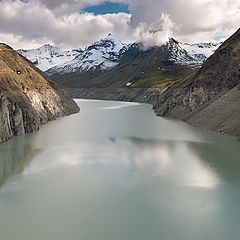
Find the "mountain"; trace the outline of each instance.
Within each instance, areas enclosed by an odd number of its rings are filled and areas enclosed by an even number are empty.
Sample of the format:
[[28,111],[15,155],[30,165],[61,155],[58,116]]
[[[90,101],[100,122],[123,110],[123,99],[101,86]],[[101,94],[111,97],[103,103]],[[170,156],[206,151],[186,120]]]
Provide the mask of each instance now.
[[221,44],[221,42],[199,43],[191,44],[187,43],[183,43],[179,42],[179,45],[188,52],[188,54],[201,64],[216,51],[216,50]]
[[[203,63],[214,51],[218,46],[218,44],[209,43],[193,44],[181,43],[172,38],[165,44],[159,47],[155,47],[145,50],[141,43],[125,44],[114,38],[110,33],[109,36],[87,47],[82,51],[78,50],[79,54],[75,53],[70,55],[73,59],[58,64],[56,62],[65,58],[57,58],[61,51],[56,48],[48,46],[51,50],[42,50],[40,55],[38,54],[39,50],[34,50],[18,51],[33,62],[37,63],[37,66],[45,70],[51,66],[44,63],[50,63],[56,65],[46,71],[55,80],[66,87],[123,87],[130,86],[137,87],[141,86],[148,87],[156,87],[162,84],[162,80],[167,80],[171,81],[176,78],[183,77],[191,73]],[[30,56],[26,53],[31,52]],[[48,52],[44,55],[42,52]]]
[[61,65],[72,60],[80,54],[82,53],[82,49],[74,49],[70,51],[63,51],[56,47],[54,47],[48,44],[36,49],[25,50],[23,49],[19,49],[18,52],[29,60],[40,69],[43,71],[45,71],[55,66],[60,65]]
[[162,116],[178,118],[183,120],[195,126],[239,136],[240,134],[240,28],[237,32],[223,43],[214,54],[207,59],[199,70],[193,75],[179,81],[169,88],[155,100],[154,109],[158,115]]
[[38,130],[40,125],[54,119],[76,113],[80,110],[79,109],[75,102],[63,91],[54,83],[50,80],[48,76],[42,72],[30,62],[15,51],[10,47],[4,44],[0,44],[0,142],[3,142],[14,136]]
[[[110,36],[89,46],[78,56],[73,60],[58,66],[52,68],[47,71],[50,75],[58,74],[79,73],[85,72],[90,70],[94,70],[98,69],[104,71],[108,70],[116,66],[120,63],[122,58],[126,58],[129,53],[125,53],[130,49],[135,48],[139,52],[143,52],[145,51],[142,44],[135,44],[137,43],[126,45]],[[201,59],[199,54],[197,54],[197,47],[185,44],[181,44],[172,38],[163,46],[165,47],[160,49],[164,51],[164,55],[168,53],[168,60],[184,65],[197,65],[202,64],[204,60],[208,57],[202,54]],[[191,52],[190,55],[182,46],[188,46]]]
[[[153,47],[145,50],[142,43],[134,43],[117,48],[117,54],[115,53],[114,63],[109,67],[101,67],[101,65],[96,66],[95,64],[84,70],[84,68],[74,68],[75,62],[81,64],[86,58],[81,56],[81,61],[78,57],[65,65],[61,66],[57,66],[47,71],[52,77],[55,80],[64,87],[79,88],[88,88],[93,87],[97,88],[108,87],[114,88],[119,87],[165,87],[177,79],[188,75],[195,71],[207,57],[200,59],[196,52],[197,47],[193,45],[194,51],[190,54],[181,46],[185,45],[171,38],[167,43],[159,47]],[[99,47],[104,45],[106,41],[102,40],[96,45]],[[95,44],[86,49],[94,49]],[[108,51],[101,51],[101,54],[110,52]]]
[[126,45],[119,41],[113,38],[110,34],[108,37],[101,40],[89,46],[83,51],[74,59],[65,63],[59,65],[48,70],[49,75],[58,74],[65,74],[85,71],[98,69],[102,70],[106,70],[112,68],[117,65],[120,59],[126,48]]
[[[88,70],[99,67],[104,70],[114,67],[120,60],[126,50],[132,46],[138,45],[142,51],[142,44],[137,44],[135,43],[127,45],[116,39],[109,33],[108,37],[101,39],[101,40],[90,45],[85,50],[75,49],[68,51],[63,51],[56,47],[47,44],[39,48],[27,50],[21,49],[17,51],[24,56],[39,68],[44,71],[48,71],[50,74],[59,73],[67,73],[87,71]],[[172,54],[173,60],[182,64],[202,64],[220,45],[220,43],[200,43],[194,44],[182,43],[170,38],[168,43],[165,44],[170,48],[168,49]]]

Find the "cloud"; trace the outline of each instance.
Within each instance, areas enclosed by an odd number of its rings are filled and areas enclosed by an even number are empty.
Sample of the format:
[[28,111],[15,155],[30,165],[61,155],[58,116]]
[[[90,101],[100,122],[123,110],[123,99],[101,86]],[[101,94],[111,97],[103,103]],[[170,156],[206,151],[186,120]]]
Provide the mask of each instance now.
[[152,46],[159,46],[167,42],[172,35],[173,33],[172,31],[174,27],[174,25],[169,16],[163,13],[159,19],[158,21],[151,23],[147,24],[146,22],[140,22],[137,26],[134,32],[135,37],[136,41],[141,42],[143,43],[145,48],[148,48]]
[[54,44],[48,39],[44,38],[39,41],[39,38],[38,40],[34,39],[27,39],[25,40],[21,37],[23,36],[17,36],[13,34],[0,33],[0,42],[5,43],[10,46],[17,48],[15,49],[19,49],[30,48],[28,49],[36,48],[45,44],[45,43]]
[[[93,14],[87,13],[73,13],[66,15],[58,15],[40,3],[33,2],[29,3],[24,3],[19,1],[11,2],[3,1],[5,2],[0,2],[1,15],[0,13],[0,28],[2,34],[12,34],[19,39],[19,43],[22,41],[38,41],[42,43],[44,41],[53,43],[56,45],[68,48],[79,47],[83,47],[91,42],[95,41],[102,37],[106,36],[110,32],[122,38],[129,30],[128,22],[130,21],[130,15],[122,13],[116,14],[110,14],[94,16]],[[16,48],[20,45],[16,44]]]
[[173,35],[179,39],[184,39],[187,41],[207,41],[220,36],[225,37],[237,30],[240,20],[240,0],[193,0],[189,1],[183,0],[140,0],[142,1],[132,0],[130,9],[132,14],[131,25],[134,28],[138,26],[140,22],[143,22],[150,25],[158,19],[161,14],[167,14],[176,27],[173,29]]
[[146,47],[153,45],[160,45],[170,37],[174,37],[181,41],[196,42],[222,38],[230,36],[239,27],[240,17],[240,4],[239,0],[191,0],[192,1],[181,0],[111,0],[111,2],[124,2],[129,4],[130,14],[122,13],[116,14],[96,15],[88,13],[82,13],[84,7],[105,2],[105,0],[13,0],[0,0],[0,41],[5,41],[11,43],[15,48],[22,47],[28,48],[46,43],[52,43],[58,46],[66,48],[74,48],[83,47],[105,36],[110,32],[115,36],[123,41],[143,41]]

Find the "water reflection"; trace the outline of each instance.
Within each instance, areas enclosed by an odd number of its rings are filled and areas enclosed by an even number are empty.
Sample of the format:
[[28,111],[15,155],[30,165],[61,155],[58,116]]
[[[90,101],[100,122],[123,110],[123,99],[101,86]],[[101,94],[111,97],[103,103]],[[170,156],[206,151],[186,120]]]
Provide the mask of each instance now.
[[40,151],[40,149],[32,149],[30,144],[27,144],[25,140],[25,136],[21,136],[11,139],[8,143],[4,144],[0,144],[0,186],[10,177],[15,175],[19,175],[23,173],[24,169],[28,166],[33,159]]
[[125,108],[128,108],[134,106],[140,106],[143,104],[137,103],[119,103],[118,106],[114,106],[106,107],[101,108],[101,110],[114,110],[118,109],[117,110]]
[[193,154],[198,155],[204,165],[218,173],[217,175],[226,181],[232,182],[240,184],[240,153],[239,142],[235,141],[226,141],[221,143],[216,144],[216,143],[209,144],[203,143],[202,144],[196,143],[189,143],[189,151]]
[[213,188],[218,184],[219,180],[215,169],[208,166],[206,162],[203,162],[201,156],[195,152],[191,151],[192,142],[166,141],[155,139],[131,138],[120,139],[109,137],[110,141],[116,146],[117,155],[129,162],[131,171],[136,172],[144,172],[144,174],[159,176],[163,176],[172,181],[174,180],[176,184],[178,184],[195,187]]

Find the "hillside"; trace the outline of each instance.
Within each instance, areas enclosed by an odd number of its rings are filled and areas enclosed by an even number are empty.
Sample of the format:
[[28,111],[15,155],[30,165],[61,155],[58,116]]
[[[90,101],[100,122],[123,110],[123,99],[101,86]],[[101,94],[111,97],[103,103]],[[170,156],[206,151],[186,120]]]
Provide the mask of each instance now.
[[183,120],[195,126],[235,135],[240,135],[240,92],[239,88],[240,82],[240,28],[236,33],[223,43],[219,48],[203,65],[196,73],[175,84],[167,89],[162,95],[159,95],[154,104],[154,109],[158,115],[162,116],[178,118]]
[[24,58],[11,48],[4,44],[0,44],[0,142],[5,141],[14,136],[38,130],[40,125],[52,120],[78,112],[79,109],[75,102],[63,91],[52,82],[47,75],[42,72],[26,59]]

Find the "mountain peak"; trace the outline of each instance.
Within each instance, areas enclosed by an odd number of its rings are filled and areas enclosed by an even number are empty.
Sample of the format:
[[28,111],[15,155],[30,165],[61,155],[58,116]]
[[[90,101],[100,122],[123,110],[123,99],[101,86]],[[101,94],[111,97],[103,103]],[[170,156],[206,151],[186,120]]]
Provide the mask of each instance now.
[[170,43],[179,44],[179,43],[176,39],[172,38],[169,38],[169,41]]
[[50,48],[54,48],[54,46],[53,46],[48,43],[44,44],[42,47]]
[[62,73],[67,73],[87,71],[91,69],[98,69],[102,71],[112,68],[118,64],[126,46],[126,45],[119,40],[113,37],[112,34],[108,34],[108,36],[86,47],[84,51],[80,54],[72,61],[67,62],[61,65],[59,65],[51,69],[49,69],[48,73],[53,74],[61,72]]

